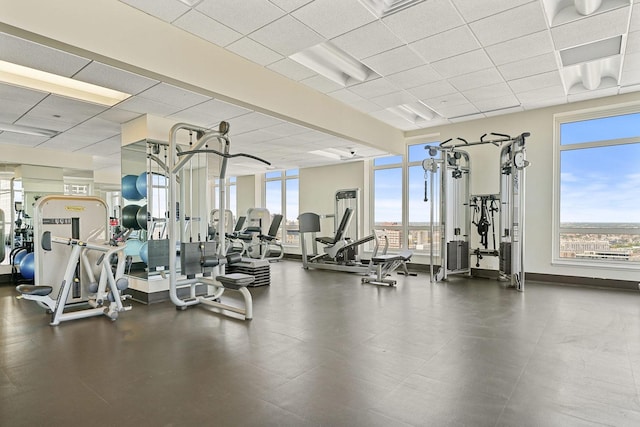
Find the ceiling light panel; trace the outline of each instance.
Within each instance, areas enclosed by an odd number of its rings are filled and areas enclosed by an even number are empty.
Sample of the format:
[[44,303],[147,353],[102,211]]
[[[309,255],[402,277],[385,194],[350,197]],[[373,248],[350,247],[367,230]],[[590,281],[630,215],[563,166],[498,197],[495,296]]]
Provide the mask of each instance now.
[[607,12],[611,10],[630,5],[628,0],[573,0],[570,2],[565,2],[557,0],[543,0],[547,14],[547,18],[550,26],[558,26],[566,23],[584,18],[584,17]]
[[172,24],[201,38],[222,47],[229,45],[242,37],[241,34],[196,10],[192,9],[178,18]]
[[240,1],[236,0],[207,0],[196,7],[197,10],[240,33],[246,35],[283,16],[285,12],[267,0]]
[[622,43],[622,35],[615,37],[563,50],[559,52],[562,63],[565,67],[580,63],[592,61],[620,54]]
[[357,59],[363,59],[374,55],[403,45],[404,43],[380,21],[375,21],[371,23],[330,40],[333,44],[344,51]]
[[322,42],[323,38],[306,26],[290,16],[287,15],[263,27],[252,33],[249,37],[274,51],[286,56]]
[[292,13],[291,15],[327,39],[333,38],[374,21],[376,18],[359,3],[355,1],[318,0],[311,2]]
[[[6,123],[0,123],[0,132],[8,132],[14,134],[28,135],[33,136],[50,138],[55,136],[59,134],[59,132],[55,130],[41,128],[30,126],[21,125]],[[1,139],[4,139],[5,135],[3,135]]]
[[189,6],[188,6],[182,2],[174,1],[141,0],[140,0],[119,0],[148,14],[156,17],[166,22],[172,22],[177,18],[189,10]]
[[464,24],[462,19],[449,0],[430,0],[425,2],[421,2],[384,18],[383,22],[406,43],[410,43],[433,35]]
[[380,75],[388,75],[414,68],[425,64],[425,61],[407,46],[403,46],[375,55],[363,60],[362,62]]
[[484,46],[488,46],[540,31],[546,30],[547,26],[545,21],[545,17],[540,2],[536,1],[499,13],[469,24],[472,30],[479,40]]
[[587,17],[573,22],[556,27],[551,28],[551,32],[556,48],[560,50],[614,37],[626,33],[630,15],[630,7],[625,7]]
[[467,26],[461,26],[436,35],[422,39],[410,44],[411,48],[415,50],[421,57],[428,62],[433,62],[478,49],[480,46],[473,34]]

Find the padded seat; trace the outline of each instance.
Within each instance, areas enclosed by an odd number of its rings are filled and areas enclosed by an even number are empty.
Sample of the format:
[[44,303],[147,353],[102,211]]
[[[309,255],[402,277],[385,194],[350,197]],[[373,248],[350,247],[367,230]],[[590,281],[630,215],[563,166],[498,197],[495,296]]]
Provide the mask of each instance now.
[[254,276],[241,273],[232,273],[228,274],[222,275],[215,277],[225,288],[234,290],[238,290],[243,287],[247,286],[255,281],[255,277]]
[[28,285],[19,285],[15,288],[19,293],[25,295],[46,296],[51,293],[53,289],[51,286],[33,285]]
[[397,261],[405,261],[403,262],[409,261],[413,253],[409,251],[404,251],[398,254],[379,255],[371,258],[371,261],[375,264],[380,264],[388,262]]

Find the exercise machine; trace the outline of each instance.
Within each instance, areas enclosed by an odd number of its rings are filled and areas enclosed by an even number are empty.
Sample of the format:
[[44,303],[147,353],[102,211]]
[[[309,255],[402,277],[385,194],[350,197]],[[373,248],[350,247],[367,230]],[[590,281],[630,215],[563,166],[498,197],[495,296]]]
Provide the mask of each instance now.
[[[128,288],[128,280],[124,277],[125,263],[124,246],[114,245],[110,242],[106,243],[92,243],[72,238],[52,237],[50,231],[46,231],[40,239],[41,246],[44,251],[52,251],[52,243],[70,247],[71,251],[66,264],[62,281],[59,286],[56,300],[50,296],[54,290],[54,286],[40,285],[17,285],[16,290],[21,294],[17,298],[34,301],[51,312],[50,326],[58,326],[61,322],[96,316],[104,315],[115,321],[120,312],[131,310],[131,306],[124,306],[122,302],[130,296],[120,293]],[[79,266],[85,266],[84,271],[89,280],[87,288],[91,294],[86,302],[89,307],[84,309],[70,309],[66,302],[71,295],[74,287],[80,281]],[[99,275],[97,281],[94,273],[94,264],[99,267]],[[98,254],[97,262],[89,255]],[[112,263],[115,259],[116,266],[114,270]]]
[[[500,133],[485,134],[477,142],[469,142],[462,138],[455,142],[451,139],[445,141],[438,146],[429,145],[425,147],[431,157],[424,160],[425,179],[431,178],[430,186],[425,181],[425,201],[428,193],[432,196],[439,194],[441,200],[437,209],[435,203],[431,204],[430,214],[431,262],[431,282],[446,280],[448,273],[471,273],[469,258],[475,254],[478,267],[483,256],[494,256],[499,257],[498,275],[519,291],[524,291],[524,198],[525,168],[530,164],[526,159],[526,139],[531,134],[526,132],[514,137]],[[461,195],[447,186],[450,181],[469,175],[470,167],[468,155],[460,148],[489,144],[500,147],[500,193],[468,197],[467,202],[462,204],[467,209],[460,209]],[[459,227],[459,222],[449,209],[453,203],[459,208],[453,212],[467,212],[461,216],[469,217],[469,210],[473,208],[473,220],[465,220],[467,226],[465,235]],[[437,220],[441,228],[440,245],[441,257],[439,271],[435,270],[435,253],[433,246],[436,235],[435,224]],[[447,236],[453,230],[453,235],[461,235],[465,237],[466,245],[457,244],[456,255],[452,258],[460,261],[452,265],[449,261],[454,253]],[[479,239],[478,248],[472,249],[469,245],[469,236],[473,225]],[[496,246],[496,232],[500,233],[500,244]],[[439,178],[439,192],[434,191],[435,183]],[[499,216],[499,226],[496,231],[496,216]],[[466,167],[459,166],[462,159],[466,163]],[[468,177],[466,189],[468,195]],[[455,270],[461,266],[466,268]],[[455,224],[452,228],[450,222]]]
[[[406,263],[410,261],[413,254],[413,251],[403,251],[397,254],[388,254],[387,251],[389,245],[387,233],[383,230],[374,230],[373,234],[375,238],[375,245],[376,251],[372,256],[369,265],[369,269],[368,276],[361,279],[361,283],[366,283],[378,285],[396,286],[397,280],[386,278],[399,268],[403,269],[401,273],[407,276],[417,274],[408,272]],[[381,246],[382,248],[380,255],[377,252]],[[380,240],[384,240],[384,244],[382,246]]]
[[[284,249],[282,244],[276,237],[283,219],[283,216],[279,214],[274,214],[269,229],[266,234],[258,234],[256,237],[257,241],[246,247],[246,253],[259,254],[261,259],[265,259],[271,262],[277,261],[283,258],[284,254]],[[259,250],[253,250],[254,246],[258,246]]]
[[[218,244],[214,241],[203,241],[201,236],[208,236],[208,230],[200,224],[196,233],[192,226],[187,236],[186,214],[176,215],[169,214],[169,248],[175,248],[180,239],[180,254],[181,266],[179,279],[176,264],[177,256],[174,250],[169,250],[169,291],[171,300],[179,310],[198,304],[240,314],[247,320],[253,317],[252,297],[246,287],[255,280],[253,276],[240,273],[224,274],[224,265],[230,261],[225,255],[226,245]],[[218,161],[219,197],[218,209],[224,213],[226,206],[225,182],[228,159],[239,157],[244,157],[270,165],[266,160],[244,153],[230,153],[229,126],[228,122],[221,122],[215,131],[198,126],[182,123],[176,124],[170,129],[167,168],[169,175],[169,206],[174,207],[180,200],[180,206],[187,207],[195,202],[206,199],[206,186],[201,184],[200,180],[207,180],[209,163],[207,156],[212,155]],[[240,293],[244,301],[244,307],[238,307],[223,303],[220,299],[225,290],[232,290]],[[178,148],[178,133],[188,132],[190,136],[189,146]],[[224,221],[218,221],[217,235],[225,236]],[[206,287],[205,295],[198,295],[198,287]],[[209,148],[209,144],[218,143],[219,149]],[[186,291],[187,297],[177,295],[179,290]],[[205,161],[200,164],[200,155],[205,156]],[[197,241],[193,241],[193,232],[197,235]],[[192,134],[196,134],[196,140],[192,141]],[[192,217],[195,210],[190,209]],[[197,175],[199,179],[193,179]]]

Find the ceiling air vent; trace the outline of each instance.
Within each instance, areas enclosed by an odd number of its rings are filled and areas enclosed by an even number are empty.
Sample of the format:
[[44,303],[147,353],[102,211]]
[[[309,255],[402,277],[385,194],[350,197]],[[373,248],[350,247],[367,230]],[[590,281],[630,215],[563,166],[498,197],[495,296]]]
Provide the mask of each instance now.
[[379,18],[382,18],[410,7],[422,2],[426,0],[360,0],[360,2],[368,8],[375,15]]

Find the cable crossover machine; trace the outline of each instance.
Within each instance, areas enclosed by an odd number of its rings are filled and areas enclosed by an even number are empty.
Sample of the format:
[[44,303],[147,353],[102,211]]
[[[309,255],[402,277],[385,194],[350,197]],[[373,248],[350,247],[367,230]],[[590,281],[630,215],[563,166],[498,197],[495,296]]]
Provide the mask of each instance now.
[[[508,281],[510,286],[524,292],[524,226],[525,168],[530,164],[526,159],[525,141],[531,134],[527,132],[514,137],[499,133],[483,134],[479,141],[469,142],[462,138],[449,139],[437,145],[425,145],[429,157],[422,162],[425,175],[424,202],[430,201],[429,226],[430,256],[430,279],[432,283],[447,279],[449,274],[472,274],[472,257],[476,258],[475,266],[480,268],[480,261],[485,257],[498,257],[498,276]],[[488,144],[500,147],[500,194],[469,195],[471,164],[469,154],[460,148]],[[496,240],[496,232],[500,233],[499,244]],[[496,228],[496,218],[499,222]]]
[[[170,211],[176,214],[170,214],[168,232],[170,249],[180,246],[180,279],[176,267],[177,255],[175,249],[169,251],[169,282],[170,298],[177,308],[183,310],[190,306],[200,304],[243,315],[247,321],[253,317],[252,298],[246,287],[255,281],[254,276],[240,273],[224,274],[225,265],[241,261],[240,254],[226,254],[226,246],[223,241],[207,241],[209,234],[207,221],[200,221],[201,225],[197,230],[185,227],[188,214],[174,211],[176,206],[185,206],[185,210],[189,205],[207,200],[207,187],[197,180],[207,180],[208,174],[208,161],[201,167],[198,155],[214,155],[219,161],[219,170],[217,174],[219,181],[219,211],[225,213],[225,182],[228,160],[237,157],[244,157],[270,165],[266,160],[249,154],[241,153],[230,154],[229,123],[222,121],[217,130],[210,130],[199,126],[182,123],[175,124],[170,130],[167,169],[169,173],[169,203]],[[244,309],[220,302],[220,297],[226,289],[239,292],[244,300]],[[178,145],[178,134],[181,130],[190,134],[190,142],[188,147]],[[225,236],[225,221],[217,221],[217,236]],[[196,173],[191,162],[197,160],[197,169],[205,169],[197,173],[198,179],[194,179]],[[207,290],[205,295],[199,295],[199,285],[204,285]],[[209,148],[209,143],[219,143],[219,150]],[[191,207],[189,215],[193,218],[195,210]],[[195,133],[197,141],[191,142],[191,136]],[[210,211],[206,208],[198,210],[205,213]],[[195,242],[192,233],[198,234]],[[185,292],[186,296],[179,295],[179,291]]]

